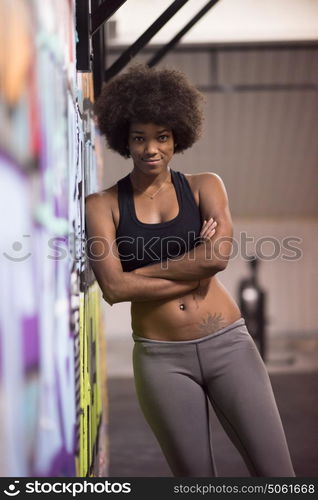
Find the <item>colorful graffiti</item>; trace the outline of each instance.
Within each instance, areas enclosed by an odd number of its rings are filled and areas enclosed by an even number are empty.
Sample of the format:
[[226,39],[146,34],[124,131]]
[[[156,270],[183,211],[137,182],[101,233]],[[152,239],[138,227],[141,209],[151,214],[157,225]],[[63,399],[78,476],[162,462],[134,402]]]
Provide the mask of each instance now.
[[94,125],[90,108],[93,99],[91,75],[77,74],[75,64],[75,8],[73,0],[38,2],[34,0],[0,0],[0,114],[3,131],[0,140],[0,207],[1,213],[0,274],[0,410],[2,418],[0,476],[68,476],[107,475],[107,459],[105,445],[105,410],[107,404],[103,381],[105,371],[99,351],[104,348],[100,310],[100,292],[85,259],[84,242],[85,231],[84,200],[86,195],[98,189],[98,174],[94,143]]

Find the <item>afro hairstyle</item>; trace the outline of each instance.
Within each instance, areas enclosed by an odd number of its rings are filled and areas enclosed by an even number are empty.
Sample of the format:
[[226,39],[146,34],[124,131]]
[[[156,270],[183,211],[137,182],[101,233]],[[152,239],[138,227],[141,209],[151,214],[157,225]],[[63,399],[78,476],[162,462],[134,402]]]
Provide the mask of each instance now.
[[195,141],[200,137],[203,118],[202,106],[203,96],[187,79],[183,73],[174,69],[154,69],[142,64],[134,64],[124,73],[120,74],[104,84],[100,95],[95,103],[94,109],[99,130],[106,138],[107,143],[110,148],[126,158],[130,157],[127,145],[129,129],[131,122],[152,123],[168,126],[172,131],[175,143],[175,153],[180,153],[192,146]]

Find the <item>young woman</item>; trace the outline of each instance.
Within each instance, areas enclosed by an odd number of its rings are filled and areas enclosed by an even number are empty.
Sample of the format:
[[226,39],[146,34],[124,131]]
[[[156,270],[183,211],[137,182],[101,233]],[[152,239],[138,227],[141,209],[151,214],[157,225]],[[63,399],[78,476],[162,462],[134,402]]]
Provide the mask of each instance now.
[[157,439],[174,475],[186,477],[217,476],[211,445],[208,406],[209,400],[225,430],[241,454],[252,476],[295,476],[281,421],[265,366],[246,327],[238,306],[218,279],[217,274],[225,269],[231,252],[232,224],[225,186],[218,175],[208,172],[186,175],[169,167],[172,156],[190,147],[199,137],[202,122],[201,95],[187,80],[183,74],[174,70],[156,70],[138,65],[110,81],[104,88],[96,104],[96,113],[100,130],[106,137],[109,147],[131,160],[132,170],[113,187],[86,197],[86,217],[89,255],[91,264],[106,301],[111,304],[130,300],[134,344],[133,361],[136,390],[142,411]]

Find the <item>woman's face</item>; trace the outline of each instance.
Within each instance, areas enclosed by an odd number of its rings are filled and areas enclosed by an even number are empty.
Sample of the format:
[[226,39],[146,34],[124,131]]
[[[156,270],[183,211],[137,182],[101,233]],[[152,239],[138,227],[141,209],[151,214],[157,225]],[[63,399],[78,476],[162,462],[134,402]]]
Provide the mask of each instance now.
[[134,163],[134,167],[139,169],[145,173],[153,172],[156,173],[166,170],[169,163],[174,153],[174,140],[171,128],[164,125],[159,125],[152,123],[148,123],[132,122],[129,129],[128,142],[129,151]]

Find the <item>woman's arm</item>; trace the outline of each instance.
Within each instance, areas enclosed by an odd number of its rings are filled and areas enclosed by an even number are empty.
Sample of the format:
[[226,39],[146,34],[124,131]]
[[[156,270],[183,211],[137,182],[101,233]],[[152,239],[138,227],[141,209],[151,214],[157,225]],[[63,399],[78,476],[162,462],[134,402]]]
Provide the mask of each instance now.
[[111,208],[111,195],[107,192],[102,194],[96,193],[85,198],[86,213],[87,254],[96,278],[102,291],[104,299],[110,304],[127,301],[147,301],[174,298],[186,294],[194,289],[199,285],[198,280],[182,281],[174,281],[161,278],[155,278],[147,277],[131,272],[123,272],[116,242],[116,231]]
[[232,240],[233,230],[227,195],[225,187],[220,177],[213,173],[203,173],[197,175],[197,180],[199,188],[200,204],[201,215],[204,219],[208,220],[212,217],[217,223],[216,231],[212,237],[207,239],[202,243],[190,251],[183,254],[183,256],[176,259],[169,259],[166,261],[135,270],[134,273],[139,275],[176,280],[198,280],[210,277],[226,268],[232,248]]

